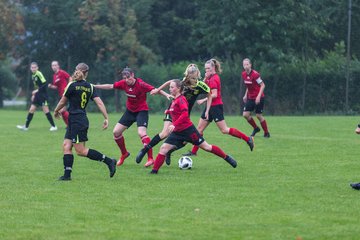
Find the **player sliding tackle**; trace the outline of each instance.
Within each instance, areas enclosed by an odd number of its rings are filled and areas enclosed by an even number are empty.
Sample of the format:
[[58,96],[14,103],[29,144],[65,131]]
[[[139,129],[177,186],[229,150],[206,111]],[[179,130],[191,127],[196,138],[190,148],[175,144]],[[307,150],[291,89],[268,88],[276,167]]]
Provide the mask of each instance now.
[[185,97],[181,94],[183,90],[183,87],[180,80],[173,80],[170,84],[169,90],[174,99],[170,107],[167,111],[167,113],[170,114],[173,123],[168,126],[167,130],[170,134],[168,138],[166,139],[164,144],[160,147],[160,151],[156,158],[151,174],[157,174],[159,169],[164,162],[166,154],[172,149],[176,147],[182,147],[185,142],[189,142],[201,148],[206,151],[210,152],[222,158],[227,162],[233,167],[236,168],[237,162],[230,156],[226,154],[217,146],[208,144],[200,134],[195,127],[191,121],[189,117],[188,110],[188,103]]

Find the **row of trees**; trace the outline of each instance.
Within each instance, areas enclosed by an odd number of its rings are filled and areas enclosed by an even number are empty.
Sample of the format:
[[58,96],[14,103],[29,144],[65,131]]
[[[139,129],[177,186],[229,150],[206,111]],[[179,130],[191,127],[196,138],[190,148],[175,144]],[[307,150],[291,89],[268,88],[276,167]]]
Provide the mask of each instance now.
[[[346,102],[346,79],[347,69],[351,70],[351,80],[349,86],[350,111],[360,111],[360,90],[356,87],[359,79],[360,65],[358,58],[360,54],[360,29],[354,27],[351,36],[351,64],[349,69],[346,60],[347,13],[348,9],[347,1],[325,0],[248,1],[238,0],[229,1],[221,0],[197,0],[185,2],[178,0],[85,0],[59,1],[3,0],[0,4],[0,8],[2,12],[0,30],[0,60],[2,65],[0,69],[1,96],[12,97],[17,85],[27,88],[29,80],[28,67],[30,61],[37,61],[49,80],[51,75],[50,62],[55,59],[60,61],[64,69],[72,72],[75,65],[79,62],[85,61],[92,67],[88,81],[106,83],[115,81],[118,77],[118,71],[126,66],[130,66],[136,70],[138,76],[157,86],[167,79],[181,77],[186,65],[191,62],[197,62],[201,67],[207,59],[217,56],[223,63],[222,83],[225,101],[225,111],[232,113],[239,113],[244,87],[241,83],[242,59],[248,57],[252,58],[254,67],[260,71],[266,84],[267,110],[273,114],[343,113]],[[103,98],[113,110],[119,109],[114,106],[121,106],[121,97],[108,92],[103,92]],[[352,10],[352,25],[357,26],[360,22],[360,1],[353,1]],[[153,110],[162,110],[163,99],[151,97],[150,102]]]

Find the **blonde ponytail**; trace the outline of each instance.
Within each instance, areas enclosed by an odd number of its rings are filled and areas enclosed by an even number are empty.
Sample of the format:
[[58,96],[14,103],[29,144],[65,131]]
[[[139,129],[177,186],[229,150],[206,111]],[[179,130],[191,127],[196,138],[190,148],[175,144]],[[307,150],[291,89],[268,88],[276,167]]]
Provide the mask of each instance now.
[[215,67],[215,72],[219,74],[221,74],[222,73],[221,62],[214,58],[211,59],[206,62],[206,64],[211,64],[211,66]]
[[73,80],[77,81],[84,80],[86,79],[89,69],[88,65],[84,63],[79,63],[76,67],[76,69],[72,76]]
[[197,85],[197,81],[201,79],[201,73],[196,64],[189,64],[186,69],[184,73],[184,77],[182,81],[183,84],[187,87],[194,87]]

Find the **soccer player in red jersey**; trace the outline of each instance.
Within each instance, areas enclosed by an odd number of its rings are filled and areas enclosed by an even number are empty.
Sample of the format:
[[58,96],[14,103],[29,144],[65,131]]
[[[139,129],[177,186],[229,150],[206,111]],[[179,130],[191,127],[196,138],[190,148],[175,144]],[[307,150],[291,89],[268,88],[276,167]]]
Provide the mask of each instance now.
[[208,144],[197,130],[191,121],[189,117],[188,108],[189,105],[187,101],[185,96],[181,94],[183,90],[182,85],[180,80],[173,80],[170,84],[170,88],[169,90],[174,99],[170,107],[167,111],[171,116],[172,122],[168,127],[167,130],[170,134],[160,148],[159,154],[157,155],[151,174],[157,174],[159,169],[164,162],[166,155],[170,150],[174,148],[183,146],[184,142],[189,142],[199,147],[208,152],[210,152],[222,158],[227,162],[233,167],[236,168],[237,162],[230,156],[224,153],[223,150],[216,146]]
[[[114,139],[120,149],[122,154],[117,163],[117,167],[118,166],[122,165],[124,161],[130,154],[126,149],[124,137],[123,132],[131,126],[136,121],[138,129],[138,134],[142,141],[143,145],[147,145],[151,141],[147,134],[148,118],[148,111],[149,109],[146,100],[147,93],[151,91],[155,88],[142,80],[141,78],[136,78],[132,69],[127,67],[122,71],[123,79],[118,81],[113,84],[106,84],[94,85],[96,88],[108,90],[114,89],[123,90],[127,94],[126,110],[122,117],[113,129]],[[148,160],[145,164],[145,167],[151,166],[154,162],[152,154],[152,149],[148,153]],[[162,90],[160,94],[163,94]]]
[[[209,110],[212,100],[210,92],[210,88],[201,80],[201,74],[199,69],[196,64],[189,64],[186,69],[184,73],[184,77],[182,81],[183,87],[184,89],[182,93],[185,97],[188,102],[188,106],[189,116],[195,102],[199,95],[206,94],[208,99],[207,104]],[[152,148],[165,138],[169,136],[170,133],[167,130],[168,126],[172,124],[172,120],[170,114],[165,114],[163,130],[158,134],[151,139],[150,143],[140,150],[140,151],[136,157],[136,162],[140,163],[143,157],[147,152],[148,150]],[[166,87],[168,87],[173,80],[169,80],[160,86],[157,90],[153,90],[150,94],[155,94]],[[177,148],[173,148],[166,156],[166,164],[170,166],[170,156],[173,151],[178,150]],[[204,115],[208,116],[208,110]],[[169,107],[170,109],[171,103]]]
[[243,113],[243,116],[254,129],[251,136],[255,136],[256,133],[260,131],[260,129],[255,122],[250,113],[255,110],[256,116],[260,122],[261,125],[264,131],[264,137],[269,138],[270,134],[268,130],[267,123],[265,119],[262,114],[264,106],[264,97],[265,97],[264,93],[265,85],[258,72],[252,69],[252,65],[250,59],[246,58],[243,61],[243,66],[244,70],[242,73],[242,78],[247,88],[247,89],[243,98],[245,105]]
[[[249,145],[251,152],[254,147],[254,142],[252,137],[247,136],[236,128],[229,128],[226,123],[224,118],[223,109],[223,104],[221,94],[221,83],[219,75],[222,71],[221,66],[219,61],[215,59],[209,59],[205,64],[205,83],[210,87],[211,91],[212,101],[208,116],[205,116],[206,108],[204,111],[199,121],[197,129],[200,133],[202,135],[204,131],[210,123],[214,120],[216,124],[220,131],[224,134],[228,134],[235,137],[239,138],[245,141]],[[199,148],[198,146],[194,145],[191,151],[182,155],[186,156],[196,155]],[[200,104],[206,102],[208,98],[205,98],[197,101]]]
[[[61,69],[59,64],[58,61],[52,61],[51,66],[53,71],[54,71],[52,83],[48,84],[49,88],[58,90],[58,94],[60,98],[63,96],[65,90],[68,83],[72,81],[72,79],[70,75],[65,71]],[[63,121],[64,121],[66,125],[68,125],[68,121],[69,113],[66,108],[66,106],[60,111]]]

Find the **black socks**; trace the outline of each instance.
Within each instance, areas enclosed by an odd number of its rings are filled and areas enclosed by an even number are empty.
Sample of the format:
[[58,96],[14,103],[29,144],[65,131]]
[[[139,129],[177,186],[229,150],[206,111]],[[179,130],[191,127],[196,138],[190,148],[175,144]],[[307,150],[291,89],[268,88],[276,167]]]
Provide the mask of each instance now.
[[112,161],[111,159],[99,152],[93,149],[89,149],[87,156],[88,158],[92,160],[105,162],[108,166]]
[[72,170],[73,163],[74,159],[74,156],[71,154],[64,154],[63,158],[64,168],[64,177],[70,177]]
[[28,128],[31,121],[34,115],[34,113],[30,113],[30,111],[27,116],[25,127]]

